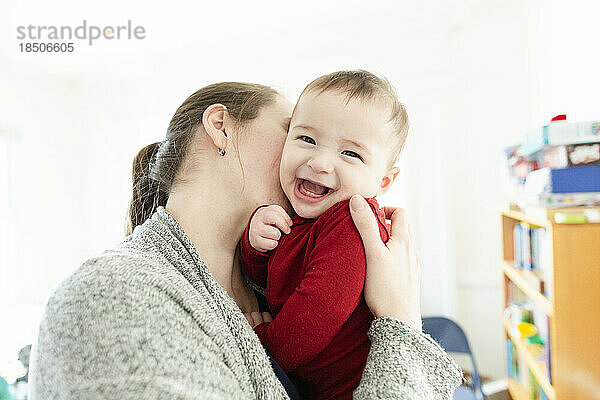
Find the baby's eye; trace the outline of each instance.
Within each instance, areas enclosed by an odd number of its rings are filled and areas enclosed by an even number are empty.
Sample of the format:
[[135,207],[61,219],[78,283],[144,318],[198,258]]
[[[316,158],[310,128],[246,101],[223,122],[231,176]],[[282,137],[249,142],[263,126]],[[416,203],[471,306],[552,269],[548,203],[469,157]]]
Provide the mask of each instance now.
[[362,161],[362,158],[358,153],[351,151],[346,150],[341,152],[343,153],[341,154],[346,155],[352,157],[357,158]]
[[308,136],[303,135],[299,136],[299,139],[307,143],[312,144],[316,144],[316,143],[313,138],[312,138]]

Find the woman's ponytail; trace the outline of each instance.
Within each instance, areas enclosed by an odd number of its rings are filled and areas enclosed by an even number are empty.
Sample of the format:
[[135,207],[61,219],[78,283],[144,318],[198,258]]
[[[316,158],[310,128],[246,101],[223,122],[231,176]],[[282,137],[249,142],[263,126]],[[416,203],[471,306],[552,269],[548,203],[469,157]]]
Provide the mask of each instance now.
[[168,192],[163,189],[160,182],[154,179],[151,172],[158,152],[160,148],[161,142],[157,142],[146,146],[140,150],[134,159],[132,169],[133,190],[128,212],[126,231],[126,235],[130,235],[136,226],[141,224],[152,215],[158,206],[165,206],[168,198]]

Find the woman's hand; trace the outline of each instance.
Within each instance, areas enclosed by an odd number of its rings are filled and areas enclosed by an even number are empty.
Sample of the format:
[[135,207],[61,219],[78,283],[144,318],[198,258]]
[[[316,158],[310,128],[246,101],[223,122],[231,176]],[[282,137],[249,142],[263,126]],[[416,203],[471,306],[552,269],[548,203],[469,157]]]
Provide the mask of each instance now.
[[270,322],[273,320],[272,316],[269,312],[265,312],[261,313],[254,311],[256,312],[248,313],[244,313],[244,315],[253,329],[258,325],[264,322]]
[[372,312],[376,318],[386,316],[393,317],[404,321],[418,330],[422,329],[420,306],[420,262],[414,238],[406,219],[405,210],[398,208],[385,207],[384,211],[387,219],[391,220],[392,225],[391,236],[385,245],[381,240],[376,218],[365,200],[362,196],[356,195],[350,199],[350,211],[354,222],[361,236],[365,250],[367,267],[364,294],[366,302]]

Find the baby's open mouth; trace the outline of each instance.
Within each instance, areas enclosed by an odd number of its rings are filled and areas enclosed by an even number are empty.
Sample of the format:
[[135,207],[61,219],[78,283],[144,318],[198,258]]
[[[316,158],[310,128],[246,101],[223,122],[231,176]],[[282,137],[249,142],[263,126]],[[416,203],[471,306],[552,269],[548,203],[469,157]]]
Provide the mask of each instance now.
[[305,201],[311,202],[315,202],[320,200],[326,196],[333,191],[333,189],[316,183],[306,179],[300,178],[296,179],[295,190],[296,196]]

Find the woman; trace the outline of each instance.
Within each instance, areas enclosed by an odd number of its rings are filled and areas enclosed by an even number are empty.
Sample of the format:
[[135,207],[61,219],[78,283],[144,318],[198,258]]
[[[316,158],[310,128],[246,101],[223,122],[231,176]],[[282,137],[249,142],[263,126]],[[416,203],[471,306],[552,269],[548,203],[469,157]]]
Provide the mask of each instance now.
[[[134,162],[134,193],[130,209],[131,234],[117,247],[89,260],[61,284],[51,296],[42,319],[32,367],[31,392],[32,399],[60,398],[179,399],[284,399],[298,395],[291,382],[266,353],[251,327],[270,317],[257,294],[240,270],[238,243],[251,212],[262,203],[279,204],[290,210],[279,184],[278,167],[293,105],[268,86],[242,83],[218,83],[198,90],[178,108],[169,126],[165,141],[144,148]],[[351,200],[352,216],[364,242],[367,259],[365,298],[376,319],[370,328],[371,354],[354,398],[449,399],[460,380],[460,371],[438,345],[421,332],[419,305],[419,275],[417,255],[402,210],[388,210],[394,228],[386,248],[380,241],[376,221],[362,198],[358,197]]]

